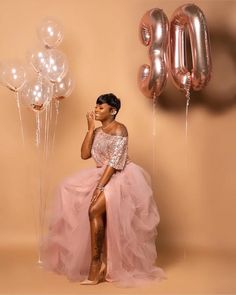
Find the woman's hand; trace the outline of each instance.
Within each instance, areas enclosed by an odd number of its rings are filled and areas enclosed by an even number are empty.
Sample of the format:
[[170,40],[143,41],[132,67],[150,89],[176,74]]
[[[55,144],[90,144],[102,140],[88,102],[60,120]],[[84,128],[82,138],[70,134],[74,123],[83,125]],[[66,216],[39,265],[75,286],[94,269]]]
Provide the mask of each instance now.
[[81,147],[81,158],[84,159],[88,159],[91,157],[91,153],[92,145],[94,137],[95,121],[95,116],[93,111],[89,112],[88,111],[86,115],[88,127],[88,133],[87,131]]
[[90,203],[93,204],[94,204],[99,197],[102,192],[100,189],[95,189],[95,190],[91,199]]
[[95,128],[95,116],[93,111],[89,112],[87,112],[86,117],[87,117],[88,129],[89,130],[94,130]]

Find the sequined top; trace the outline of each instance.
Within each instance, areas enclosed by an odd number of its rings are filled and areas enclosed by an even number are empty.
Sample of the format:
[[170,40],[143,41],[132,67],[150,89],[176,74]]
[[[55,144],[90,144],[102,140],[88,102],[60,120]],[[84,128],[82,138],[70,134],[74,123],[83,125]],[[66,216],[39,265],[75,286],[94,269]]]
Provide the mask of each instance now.
[[92,156],[96,163],[97,167],[100,167],[104,165],[108,165],[118,170],[122,170],[129,161],[128,154],[128,137],[117,135],[112,135],[104,132],[101,127],[95,131],[95,135],[93,143],[91,152]]

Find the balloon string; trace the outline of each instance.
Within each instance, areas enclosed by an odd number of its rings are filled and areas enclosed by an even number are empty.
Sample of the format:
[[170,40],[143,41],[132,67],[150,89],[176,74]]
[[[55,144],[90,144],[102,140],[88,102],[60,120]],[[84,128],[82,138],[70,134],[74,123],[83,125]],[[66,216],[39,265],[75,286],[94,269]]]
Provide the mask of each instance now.
[[46,159],[50,158],[49,157],[49,153],[50,141],[50,129],[51,115],[52,103],[51,100],[48,106],[48,115],[47,130],[47,155]]
[[38,196],[36,200],[38,200],[39,201],[35,203],[38,203],[38,264],[41,264],[40,246],[41,242],[42,232],[42,211],[43,203],[42,198],[43,190],[42,185],[43,187],[42,174],[43,176],[42,170],[41,151],[41,123],[40,112],[37,111],[36,114],[36,148],[37,148],[36,152],[38,160],[38,174],[39,172],[38,179],[38,190],[36,195]]
[[187,146],[188,134],[188,115],[190,100],[190,95],[191,79],[191,74],[189,71],[187,74],[187,80],[184,88],[185,92],[186,102],[186,106],[185,123],[185,140]]
[[187,145],[188,133],[188,115],[189,111],[190,99],[190,91],[188,87],[186,90],[186,107],[185,122],[185,137],[186,143]]
[[49,168],[48,167],[50,163],[49,163],[48,159],[50,155],[49,156],[49,152],[50,136],[49,138],[50,131],[51,111],[52,107],[51,106],[51,101],[47,106],[45,111],[44,130],[44,141],[43,160],[44,168],[42,172],[41,170],[42,188],[43,190],[41,198],[42,205],[40,211],[41,209],[40,219],[41,217],[40,225],[41,235],[41,239],[42,239],[44,231],[45,218],[46,212],[47,202],[47,198],[49,189],[48,188],[48,172]]
[[[188,142],[188,117],[190,101],[190,85],[189,83],[185,89],[186,93],[185,94],[186,100],[186,104],[185,121],[185,136],[186,152],[186,162],[187,176],[188,174]],[[184,246],[184,250],[183,257],[185,261],[187,256],[186,250],[186,246]]]
[[42,170],[41,151],[41,123],[40,112],[37,111],[35,115],[36,117],[36,139],[35,137],[36,142],[36,146],[37,150],[36,150],[38,158],[39,171],[38,182],[38,189],[37,194],[38,206],[38,264],[41,264],[41,260],[40,249],[42,234],[42,214],[43,202],[42,198],[43,190],[42,185],[43,187],[42,180]]
[[56,131],[57,127],[59,113],[59,109],[60,103],[58,100],[55,100],[55,108],[56,112],[55,121],[53,135],[52,147],[50,148],[53,150],[55,142]]
[[47,146],[46,148],[47,143],[46,145],[47,141],[47,129],[48,125],[47,127],[48,115],[48,105],[47,105],[45,110],[45,114],[44,129],[44,140],[43,155],[44,160],[46,157],[46,152]]
[[[16,99],[18,111],[20,123],[21,131],[21,135],[22,139],[23,147],[25,147],[25,139],[24,135],[23,122],[22,118],[21,109],[19,93],[17,91],[16,93]],[[38,227],[36,219],[34,217],[34,228],[36,236],[38,240],[39,243],[40,239],[39,227]],[[34,203],[35,202],[30,202],[32,206],[32,212],[36,212],[36,208],[35,207]],[[38,261],[40,264],[40,251],[38,254]],[[27,160],[26,162],[27,163],[26,165],[28,166]],[[29,171],[28,168],[27,171]],[[28,194],[27,194],[28,196],[30,195]],[[38,122],[39,118],[37,121]],[[30,200],[32,201],[32,199]]]
[[[48,180],[48,176],[50,176],[49,171],[50,161],[48,161],[51,152],[54,146],[56,130],[57,125],[58,121],[59,109],[59,101],[55,101],[55,109],[56,111],[54,128],[53,133],[53,139],[51,142],[51,148],[50,145],[50,125],[53,117],[53,113],[52,102],[47,106],[45,114],[44,129],[44,140],[43,157],[43,161],[41,161],[41,164],[44,163],[44,170],[40,165],[40,174],[39,181],[40,179],[39,188],[39,203],[40,201],[39,208],[39,238],[38,236],[39,243],[39,247],[38,264],[40,265],[42,264],[40,252],[40,246],[43,241],[43,237],[45,221],[47,202],[47,196],[49,192],[48,181],[46,184],[46,180]],[[39,132],[40,135],[40,128],[38,128]],[[40,145],[40,140],[39,143]]]
[[[40,223],[39,225],[40,229],[39,246],[40,248],[40,243],[42,240],[44,229],[45,216],[46,204],[46,189],[47,171],[46,167],[47,165],[48,147],[48,143],[49,123],[49,105],[47,105],[45,110],[45,114],[43,123],[44,127],[44,136],[43,149],[42,160],[39,164],[41,168],[40,171],[40,178],[41,182],[40,187],[40,208],[39,216]],[[38,263],[40,264],[41,262],[40,257],[39,255],[39,259]]]
[[39,147],[40,141],[40,132],[41,134],[40,129],[41,126],[40,121],[40,115],[38,111],[36,113],[36,146]]
[[44,139],[44,159],[47,160],[49,155],[49,139],[50,123],[50,116],[51,106],[51,102],[47,105],[45,113],[45,121],[44,128],[45,126]]
[[153,136],[156,136],[156,112],[157,98],[155,94],[154,93],[153,100]]
[[44,205],[43,198],[43,191],[42,170],[41,163],[39,163],[39,228],[38,245],[38,264],[40,264],[42,263],[41,259],[40,246],[42,241],[43,229],[43,209]]
[[25,142],[24,133],[23,124],[21,110],[19,95],[18,91],[17,93],[16,91],[16,99],[18,111],[20,123],[21,133],[23,147],[25,146]]
[[51,128],[52,112],[52,102],[51,100],[46,109],[47,115],[45,124],[46,134],[45,141],[46,139],[45,144],[46,142],[46,147],[45,147],[47,152],[46,153],[45,158],[47,159],[49,158],[50,150],[51,141],[50,140]]
[[156,124],[157,118],[156,111],[157,101],[157,97],[154,92],[153,98],[152,111],[152,134],[153,138],[152,151],[152,167],[153,183],[153,187],[155,193],[155,185],[156,169]]
[[[53,139],[51,142],[51,147],[50,144],[50,125],[52,121],[53,115],[52,101],[49,105],[48,105],[45,112],[44,131],[44,140],[43,159],[42,163],[44,163],[44,169],[41,168],[40,173],[40,193],[39,200],[40,198],[39,215],[39,219],[40,223],[39,225],[40,229],[39,241],[39,248],[40,246],[41,242],[43,242],[43,238],[45,221],[47,202],[47,198],[49,191],[49,181],[48,181],[50,174],[49,172],[50,168],[51,161],[50,160],[50,155],[52,151],[51,148],[53,148],[55,140],[56,126],[57,126],[59,111],[59,103],[57,100],[55,103],[56,114],[55,119],[55,123],[53,135]],[[39,249],[39,253],[38,264],[42,264],[41,258],[40,255],[40,247]]]

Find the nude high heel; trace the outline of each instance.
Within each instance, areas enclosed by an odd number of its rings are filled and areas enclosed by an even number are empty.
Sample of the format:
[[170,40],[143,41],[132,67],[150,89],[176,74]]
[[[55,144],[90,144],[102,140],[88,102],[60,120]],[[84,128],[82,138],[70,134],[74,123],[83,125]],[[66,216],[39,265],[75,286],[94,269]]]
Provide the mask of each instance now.
[[87,279],[79,283],[82,285],[95,285],[105,280],[105,274],[106,266],[104,262],[103,261],[98,275],[98,276],[96,280],[89,280]]

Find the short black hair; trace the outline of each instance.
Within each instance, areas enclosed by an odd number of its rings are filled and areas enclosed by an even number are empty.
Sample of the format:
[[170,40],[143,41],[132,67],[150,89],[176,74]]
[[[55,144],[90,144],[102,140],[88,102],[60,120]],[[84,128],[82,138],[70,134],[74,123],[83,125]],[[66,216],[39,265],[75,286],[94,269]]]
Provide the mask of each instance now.
[[118,113],[121,106],[121,102],[119,98],[118,98],[112,93],[107,93],[109,94],[104,94],[99,96],[97,99],[96,104],[101,104],[106,103],[111,106],[111,107],[116,109],[117,113]]

